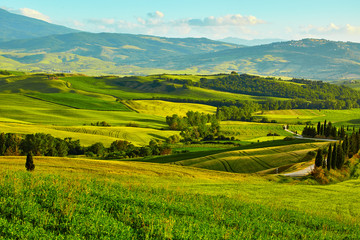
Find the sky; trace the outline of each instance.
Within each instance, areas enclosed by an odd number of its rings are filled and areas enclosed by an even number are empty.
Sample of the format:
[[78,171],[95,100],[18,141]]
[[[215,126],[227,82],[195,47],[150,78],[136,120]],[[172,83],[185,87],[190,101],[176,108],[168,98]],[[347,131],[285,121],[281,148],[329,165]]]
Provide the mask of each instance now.
[[283,0],[190,0],[86,0],[0,0],[0,7],[14,13],[36,18],[52,23],[66,26],[72,28],[92,32],[108,32],[142,34],[170,37],[204,37],[212,39],[220,39],[228,37],[233,37],[245,39],[262,39],[266,38],[290,40],[296,40],[304,38],[322,38],[331,40],[360,42],[360,0],[303,0],[299,1]]

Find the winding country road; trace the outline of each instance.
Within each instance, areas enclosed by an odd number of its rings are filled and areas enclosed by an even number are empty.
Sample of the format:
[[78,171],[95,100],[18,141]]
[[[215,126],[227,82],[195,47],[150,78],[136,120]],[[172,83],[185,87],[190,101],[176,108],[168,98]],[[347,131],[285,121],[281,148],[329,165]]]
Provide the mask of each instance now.
[[297,171],[289,173],[283,174],[281,175],[292,177],[300,177],[308,175],[314,168],[315,165],[313,164],[308,167],[307,167],[304,169]]
[[[313,164],[301,170],[289,173],[281,174],[282,175],[292,177],[300,177],[308,175],[314,168],[316,166]],[[308,138],[304,137],[301,135],[293,132],[287,129],[285,125],[285,127],[284,130],[295,135],[294,137],[298,139],[304,139],[320,141],[335,142],[339,141],[338,140],[330,139],[312,138]]]

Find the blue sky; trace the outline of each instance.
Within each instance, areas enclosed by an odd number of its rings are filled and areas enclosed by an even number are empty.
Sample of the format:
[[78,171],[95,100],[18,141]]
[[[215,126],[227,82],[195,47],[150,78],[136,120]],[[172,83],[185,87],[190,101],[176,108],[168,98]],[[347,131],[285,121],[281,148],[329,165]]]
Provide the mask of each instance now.
[[226,37],[235,37],[249,39],[267,38],[298,39],[310,37],[335,40],[360,42],[360,0],[345,0],[341,1],[329,0],[304,0],[300,1],[282,0],[215,0],[184,0],[180,1],[172,0],[93,0],[0,0],[0,7],[15,13],[37,18],[53,23],[91,32],[113,32],[143,34],[171,37],[205,37],[213,39],[220,39]]

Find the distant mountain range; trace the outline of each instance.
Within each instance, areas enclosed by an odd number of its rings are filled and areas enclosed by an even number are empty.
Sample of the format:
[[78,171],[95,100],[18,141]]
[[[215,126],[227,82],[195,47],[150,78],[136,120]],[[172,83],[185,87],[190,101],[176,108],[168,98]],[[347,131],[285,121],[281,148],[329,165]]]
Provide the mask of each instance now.
[[78,32],[78,30],[71,29],[66,27],[48,23],[44,21],[16,14],[11,13],[1,8],[0,9],[0,41],[7,41],[17,39],[26,39],[39,37],[46,36],[54,34],[63,34],[75,32]]
[[[142,75],[146,74],[170,72],[179,73],[198,73],[203,74],[236,71],[242,73],[255,74],[269,76],[282,76],[325,80],[360,79],[360,43],[339,42],[317,39],[305,39],[298,41],[281,41],[281,39],[271,39],[255,40],[250,44],[260,43],[256,46],[241,46],[249,43],[239,41],[235,44],[203,38],[169,38],[141,35],[106,33],[92,33],[82,32],[30,18],[10,13],[0,8],[0,69],[31,71],[60,72],[75,72],[100,75],[107,74],[128,75],[133,74]],[[266,45],[266,41],[270,42],[277,41]]]
[[226,38],[217,40],[220,41],[245,46],[252,46],[268,44],[276,42],[282,42],[287,40],[281,39],[254,39],[250,40],[237,38],[233,37],[228,37]]

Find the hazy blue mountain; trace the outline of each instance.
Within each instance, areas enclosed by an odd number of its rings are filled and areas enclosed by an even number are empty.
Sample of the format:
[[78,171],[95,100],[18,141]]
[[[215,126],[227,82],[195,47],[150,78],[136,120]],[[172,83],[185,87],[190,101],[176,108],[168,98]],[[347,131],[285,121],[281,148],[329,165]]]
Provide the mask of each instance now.
[[56,34],[64,34],[78,31],[77,30],[71,29],[66,27],[53,24],[40,20],[12,13],[0,8],[0,41],[7,41],[17,39],[26,39],[30,38],[46,36]]
[[238,38],[232,37],[228,37],[226,38],[217,40],[220,41],[228,43],[236,44],[244,46],[252,46],[268,44],[278,42],[282,42],[287,40],[279,39],[275,39],[277,38],[271,39],[254,39],[250,40]]
[[[47,54],[52,53],[70,53],[85,57],[91,57],[100,59],[104,61],[110,61],[119,64],[129,64],[133,65],[144,64],[167,57],[205,53],[229,49],[235,49],[237,45],[214,41],[204,38],[169,38],[141,35],[126,34],[106,33],[93,33],[82,32],[60,35],[54,35],[40,38],[30,39],[16,40],[0,43],[0,49],[12,50],[25,53],[40,53],[35,56],[33,61],[38,61]],[[20,61],[22,60],[16,55],[8,54],[5,57]],[[32,63],[28,56],[26,59],[27,63]]]
[[163,62],[153,62],[152,67],[160,66],[166,61],[168,69],[185,69],[195,66],[200,70],[212,72],[217,71],[225,71],[223,72],[236,71],[245,73],[275,76],[284,76],[326,80],[349,79],[360,79],[360,44],[351,42],[338,42],[319,39],[304,39],[299,41],[292,41],[275,43],[250,47],[240,48],[204,54],[167,59]]

